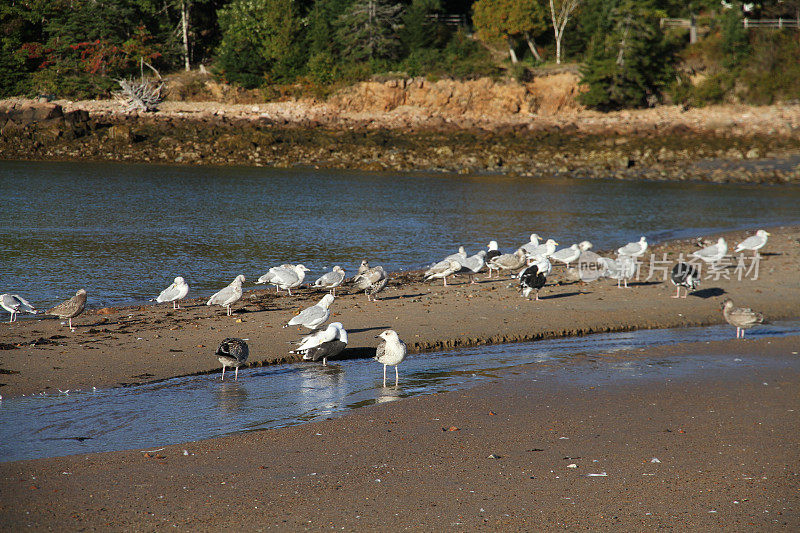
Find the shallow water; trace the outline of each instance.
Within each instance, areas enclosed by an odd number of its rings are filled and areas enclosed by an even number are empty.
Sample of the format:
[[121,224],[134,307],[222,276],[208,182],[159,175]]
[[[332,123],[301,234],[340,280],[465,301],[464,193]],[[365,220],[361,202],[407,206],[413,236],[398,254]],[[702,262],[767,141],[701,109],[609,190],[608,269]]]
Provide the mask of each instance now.
[[172,166],[96,163],[0,162],[0,194],[4,207],[0,223],[0,292],[20,293],[42,309],[74,294],[79,287],[87,288],[90,307],[139,302],[158,294],[177,275],[185,276],[191,287],[190,297],[208,296],[242,272],[250,282],[278,263],[301,262],[312,269],[311,279],[338,263],[351,274],[364,257],[391,270],[422,267],[464,245],[471,253],[484,248],[494,238],[505,251],[525,243],[532,231],[566,245],[588,238],[599,248],[617,247],[644,234],[652,241],[739,228],[800,222],[800,187],[638,182],[555,178],[539,179],[484,175],[383,174],[326,170]]
[[[382,366],[371,360],[349,360],[322,365],[305,363],[241,370],[239,380],[221,382],[219,374],[175,378],[147,385],[88,391],[68,391],[0,400],[0,460],[5,461],[137,448],[145,449],[259,429],[274,428],[337,416],[356,408],[421,394],[451,391],[502,378],[497,376],[500,370],[527,363],[545,363],[536,371],[552,383],[564,379],[592,385],[617,382],[630,383],[639,380],[673,378],[704,370],[733,366],[767,364],[763,359],[726,356],[686,356],[654,359],[649,357],[620,359],[602,357],[610,352],[678,343],[730,339],[735,331],[730,326],[636,331],[482,347],[445,352],[412,355],[400,365],[400,384],[395,389],[389,370],[390,387],[382,387]],[[749,331],[748,337],[800,335],[800,322],[781,322]]]

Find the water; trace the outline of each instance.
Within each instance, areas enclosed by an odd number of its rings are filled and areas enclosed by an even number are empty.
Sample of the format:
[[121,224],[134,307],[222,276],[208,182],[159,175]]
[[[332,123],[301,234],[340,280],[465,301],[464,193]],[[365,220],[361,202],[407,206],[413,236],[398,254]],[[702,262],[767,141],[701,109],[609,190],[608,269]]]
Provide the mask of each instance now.
[[87,288],[90,307],[139,302],[158,294],[179,274],[191,284],[190,297],[210,295],[242,272],[250,282],[278,263],[301,262],[312,269],[311,279],[338,263],[351,274],[364,257],[391,270],[418,268],[455,251],[460,244],[473,253],[495,238],[504,250],[516,249],[534,231],[567,245],[588,238],[599,248],[617,247],[644,234],[652,241],[739,228],[800,222],[800,187],[578,180],[565,178],[530,179],[483,175],[380,174],[351,171],[140,165],[97,163],[0,162],[0,194],[4,207],[0,225],[0,292],[18,292],[42,309],[74,294],[79,287]]
[[[416,395],[458,390],[483,382],[502,379],[501,370],[527,363],[548,363],[537,370],[552,384],[564,379],[594,384],[673,378],[704,370],[734,366],[770,364],[762,358],[741,360],[730,356],[685,356],[670,358],[602,358],[609,352],[685,342],[711,341],[731,338],[734,330],[730,326],[638,331],[475,348],[446,352],[411,355],[400,367],[400,387],[382,387],[382,366],[371,360],[349,360],[331,363],[327,367],[307,363],[241,370],[238,382],[220,382],[219,374],[174,378],[153,384],[92,391],[76,391],[1,400],[0,404],[0,460],[5,461],[137,448],[144,449],[253,430],[274,428],[337,416],[360,407]],[[748,331],[748,337],[800,335],[800,322],[783,322]]]

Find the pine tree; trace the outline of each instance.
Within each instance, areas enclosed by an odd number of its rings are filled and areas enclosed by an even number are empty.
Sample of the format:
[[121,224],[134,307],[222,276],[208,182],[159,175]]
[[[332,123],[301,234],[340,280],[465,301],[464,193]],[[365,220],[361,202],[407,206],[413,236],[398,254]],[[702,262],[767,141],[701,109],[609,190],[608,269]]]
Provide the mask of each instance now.
[[598,35],[592,44],[587,59],[581,69],[581,83],[589,89],[580,96],[581,102],[589,107],[605,110],[644,106],[652,102],[673,78],[674,56],[661,31],[650,1],[622,0],[619,5],[611,14],[611,31],[605,36]]
[[337,36],[342,48],[342,56],[346,59],[352,61],[358,61],[380,59],[394,59],[398,54],[400,46],[397,31],[402,5],[391,3],[391,0],[356,0],[346,12],[339,17]]

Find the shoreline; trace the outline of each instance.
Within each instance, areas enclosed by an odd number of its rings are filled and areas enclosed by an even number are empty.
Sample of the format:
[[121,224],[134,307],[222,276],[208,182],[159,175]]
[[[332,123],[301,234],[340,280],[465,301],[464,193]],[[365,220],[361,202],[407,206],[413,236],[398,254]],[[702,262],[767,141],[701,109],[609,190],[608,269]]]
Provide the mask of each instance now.
[[[363,294],[338,293],[330,321],[341,321],[349,332],[350,342],[343,358],[372,357],[376,342],[373,338],[381,329],[396,328],[412,353],[603,332],[709,325],[724,322],[718,306],[723,297],[732,297],[737,304],[752,307],[774,320],[800,317],[800,287],[797,283],[796,266],[800,261],[800,226],[776,227],[761,259],[758,279],[704,280],[695,294],[686,299],[671,299],[674,289],[670,282],[642,280],[629,289],[618,289],[612,279],[583,284],[567,278],[562,268],[556,267],[538,303],[523,299],[509,278],[483,280],[472,286],[461,276],[445,288],[435,282],[421,282],[420,272],[392,274],[390,284],[377,303],[367,302]],[[229,318],[216,307],[203,306],[204,299],[192,299],[179,311],[153,305],[92,310],[74,320],[78,332],[72,334],[55,319],[28,319],[0,326],[0,343],[3,347],[0,392],[5,398],[58,389],[124,386],[195,374],[219,372],[220,367],[212,353],[221,339],[230,336],[248,339],[251,355],[249,367],[297,361],[298,357],[289,353],[290,344],[308,331],[280,327],[300,309],[315,303],[324,293],[303,289],[295,296],[275,296],[273,289],[247,291]],[[671,257],[698,249],[691,239],[680,239],[653,246],[649,253]],[[731,246],[752,231],[725,232]]]
[[800,104],[759,107],[727,106],[688,110],[667,106],[653,109],[602,114],[585,110],[551,115],[491,116],[481,115],[470,120],[460,115],[339,112],[298,103],[266,104],[251,106],[214,103],[169,102],[164,111],[154,114],[122,114],[111,104],[96,102],[73,102],[41,103],[11,98],[0,102],[0,160],[71,161],[116,161],[194,165],[237,165],[285,168],[300,167],[399,172],[420,171],[477,174],[488,172],[522,177],[563,175],[630,180],[800,184]]
[[[683,529],[792,530],[800,526],[795,460],[799,449],[794,435],[800,399],[795,393],[800,377],[796,338],[770,338],[683,344],[597,356],[561,365],[531,363],[501,371],[493,381],[457,391],[430,394],[366,407],[335,418],[299,425],[160,447],[155,451],[134,450],[0,463],[0,485],[4,494],[14,494],[0,509],[0,520],[5,528],[116,529],[148,530],[169,525],[180,530],[205,531],[239,528],[294,530],[460,529],[469,530],[589,529],[598,530],[632,530],[678,527]],[[616,369],[628,362],[677,365],[662,375],[623,378]],[[680,373],[681,360],[717,355],[738,363]]]

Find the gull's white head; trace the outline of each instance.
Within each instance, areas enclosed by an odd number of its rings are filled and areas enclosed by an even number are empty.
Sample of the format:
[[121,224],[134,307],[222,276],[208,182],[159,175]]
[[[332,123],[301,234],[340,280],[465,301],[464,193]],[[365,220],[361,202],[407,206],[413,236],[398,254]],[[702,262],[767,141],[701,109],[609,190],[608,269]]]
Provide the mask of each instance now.
[[327,309],[333,303],[334,299],[335,299],[333,295],[329,294],[327,294],[322,298],[318,304],[319,305]]
[[758,230],[756,233],[758,236],[763,238],[771,235],[771,234],[764,230]]
[[493,240],[489,242],[488,247],[489,250],[498,250],[498,243],[494,240]]
[[309,272],[310,270],[302,264],[299,264],[294,268],[298,271]]
[[235,281],[239,281],[237,282],[241,283],[245,281],[245,276],[243,275],[239,275],[233,280]]
[[181,285],[185,283],[185,281],[183,277],[179,276],[175,278],[174,279],[174,283],[178,285]]
[[336,265],[337,266],[334,266],[332,270],[335,272],[339,272],[343,273],[344,271],[340,266]]
[[398,334],[393,330],[389,329],[384,331],[375,338],[381,338],[387,341],[391,340],[395,340],[393,341],[399,340]]

